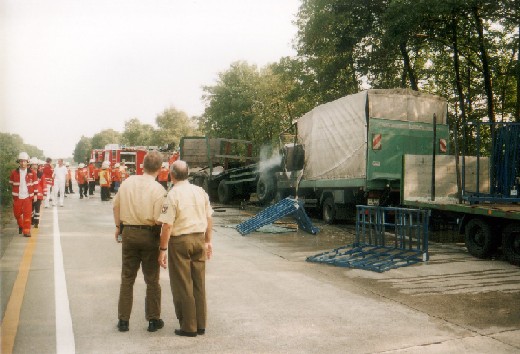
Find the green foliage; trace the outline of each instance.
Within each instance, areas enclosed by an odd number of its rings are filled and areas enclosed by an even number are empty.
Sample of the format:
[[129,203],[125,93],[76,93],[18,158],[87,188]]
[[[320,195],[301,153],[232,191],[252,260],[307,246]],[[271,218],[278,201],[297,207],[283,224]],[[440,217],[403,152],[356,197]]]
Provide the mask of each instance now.
[[253,121],[253,106],[257,101],[257,85],[260,75],[256,66],[252,65],[251,66],[244,62],[238,62],[231,64],[230,69],[220,74],[216,85],[203,87],[205,94],[202,98],[208,103],[200,122],[200,129],[205,132],[210,136],[224,138],[238,138],[248,140],[252,140],[253,136],[251,129]]
[[156,123],[158,128],[155,132],[154,137],[155,145],[164,146],[179,147],[180,139],[184,136],[190,136],[201,135],[199,131],[197,130],[195,121],[189,118],[187,114],[172,107],[166,109],[156,117]]
[[24,151],[28,153],[30,157],[36,157],[43,160],[43,151],[32,145],[25,144],[20,136],[16,134],[0,133],[0,204],[3,206],[10,206],[12,202],[11,188],[9,184],[9,178],[12,171],[19,166],[16,161],[20,152]]
[[130,120],[125,122],[125,129],[122,135],[121,143],[130,146],[145,146],[156,145],[154,138],[155,131],[152,125],[146,124],[142,124],[136,117]]
[[106,129],[94,135],[91,140],[92,149],[103,149],[108,144],[119,144],[121,140],[121,133],[118,132],[112,129]]
[[90,157],[90,155],[92,148],[92,138],[87,138],[89,137],[82,136],[79,142],[77,143],[73,153],[74,157],[74,161],[78,163],[84,163],[88,161]]

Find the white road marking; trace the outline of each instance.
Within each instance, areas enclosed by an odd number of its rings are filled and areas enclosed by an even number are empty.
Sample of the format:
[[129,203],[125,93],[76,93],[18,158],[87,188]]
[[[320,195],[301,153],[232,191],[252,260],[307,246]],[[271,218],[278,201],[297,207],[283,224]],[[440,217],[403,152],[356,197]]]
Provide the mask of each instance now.
[[55,206],[53,209],[53,227],[54,261],[55,302],[56,314],[56,353],[73,354],[75,353],[75,342],[73,330],[65,274],[63,262],[63,256],[61,244],[61,238],[58,221],[58,210]]

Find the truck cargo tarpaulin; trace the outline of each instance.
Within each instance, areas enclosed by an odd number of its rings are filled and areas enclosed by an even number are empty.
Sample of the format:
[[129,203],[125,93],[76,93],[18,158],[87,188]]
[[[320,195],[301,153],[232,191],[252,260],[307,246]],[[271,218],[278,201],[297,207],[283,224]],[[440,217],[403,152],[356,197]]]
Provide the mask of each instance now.
[[434,113],[439,124],[446,124],[446,101],[437,96],[404,89],[384,90],[372,89],[344,97],[317,107],[303,116],[298,121],[298,128],[299,142],[305,146],[305,161],[304,178],[308,180],[351,178],[366,178],[367,134],[367,126],[370,122],[370,118],[383,118],[387,120],[430,123]]

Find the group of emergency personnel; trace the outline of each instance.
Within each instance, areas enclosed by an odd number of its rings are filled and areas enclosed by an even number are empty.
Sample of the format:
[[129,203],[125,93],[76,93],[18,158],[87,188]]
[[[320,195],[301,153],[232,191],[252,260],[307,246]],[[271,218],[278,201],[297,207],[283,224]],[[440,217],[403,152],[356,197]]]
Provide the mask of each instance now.
[[[18,156],[17,162],[20,166],[11,172],[9,182],[12,188],[13,206],[13,212],[19,228],[19,234],[23,234],[24,237],[31,237],[31,226],[38,228],[39,224],[41,204],[43,200],[45,207],[49,207],[51,199],[51,189],[54,183],[55,178],[54,171],[51,165],[52,160],[49,158],[45,161],[40,160],[36,157],[30,158],[26,152],[21,152]],[[54,203],[56,202],[57,196],[54,196]]]
[[[17,161],[19,167],[12,171],[9,182],[12,188],[13,204],[13,212],[19,227],[19,233],[26,237],[31,237],[31,225],[38,229],[42,200],[45,208],[56,205],[59,200],[59,206],[63,207],[63,197],[67,194],[75,194],[72,188],[72,173],[68,161],[64,165],[66,169],[64,191],[62,187],[62,172],[59,177],[56,172],[63,166],[63,160],[59,159],[55,169],[52,165],[52,159],[48,158],[44,161],[35,157],[31,158],[26,152],[20,152]],[[129,177],[129,172],[124,161],[115,164],[111,167],[109,161],[104,161],[99,169],[95,166],[95,159],[90,159],[88,166],[81,162],[75,172],[75,179],[78,184],[80,199],[86,199],[94,195],[96,181],[99,180],[102,201],[108,201],[112,199],[111,194],[117,192],[122,182]],[[167,191],[170,180],[169,162],[164,162],[156,179]]]

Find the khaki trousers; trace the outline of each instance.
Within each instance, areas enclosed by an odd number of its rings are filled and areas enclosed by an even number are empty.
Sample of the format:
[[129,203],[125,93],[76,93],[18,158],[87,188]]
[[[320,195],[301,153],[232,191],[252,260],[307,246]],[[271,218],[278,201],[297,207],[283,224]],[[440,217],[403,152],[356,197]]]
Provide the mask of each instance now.
[[118,318],[121,320],[129,321],[133,303],[133,288],[138,271],[141,265],[146,285],[145,310],[145,314],[146,320],[159,319],[161,312],[161,288],[159,283],[160,269],[158,261],[159,251],[159,238],[153,235],[152,231],[142,229],[124,228],[122,236],[122,261],[121,282],[118,309]]
[[199,329],[206,329],[206,323],[205,269],[205,262],[206,258],[204,232],[179,236],[174,236],[170,237],[169,245],[168,262],[171,289],[176,315],[178,319],[182,330],[188,332],[195,332]]

